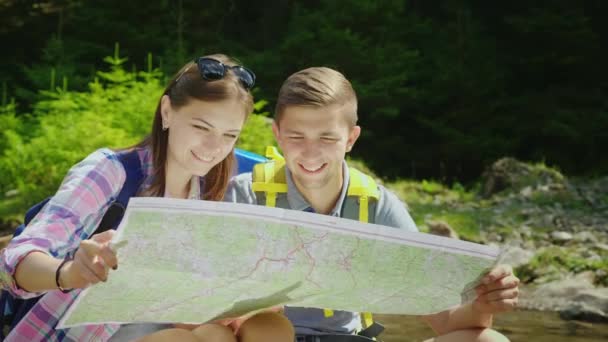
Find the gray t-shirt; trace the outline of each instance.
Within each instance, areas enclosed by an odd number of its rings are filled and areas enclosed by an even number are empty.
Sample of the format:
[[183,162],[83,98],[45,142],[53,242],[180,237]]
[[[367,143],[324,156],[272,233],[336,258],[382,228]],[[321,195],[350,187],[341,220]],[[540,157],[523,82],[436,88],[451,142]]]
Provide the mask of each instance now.
[[[361,322],[359,313],[335,310],[333,316],[325,317],[323,309],[292,307],[286,306],[285,314],[294,326],[298,334],[349,333],[353,333],[361,328]],[[408,231],[417,232],[417,227],[409,214],[404,203],[399,200],[394,194],[381,185],[378,185],[379,193],[379,199],[375,206],[375,216],[370,215],[370,221],[382,225],[404,229]],[[251,204],[258,204],[258,199],[252,188],[252,173],[245,173],[231,178],[224,200],[228,202]],[[311,206],[295,186],[289,170],[285,167],[288,190],[283,207],[300,211],[309,209]],[[335,206],[329,215],[338,217],[342,215],[350,178],[348,166],[344,162],[343,167],[344,183],[340,196]]]

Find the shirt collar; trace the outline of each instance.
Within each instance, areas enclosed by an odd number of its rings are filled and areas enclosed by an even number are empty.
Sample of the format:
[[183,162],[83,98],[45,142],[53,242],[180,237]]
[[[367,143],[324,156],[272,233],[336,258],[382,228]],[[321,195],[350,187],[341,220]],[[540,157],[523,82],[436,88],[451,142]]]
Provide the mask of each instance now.
[[[303,211],[312,206],[311,205],[298,190],[292,177],[291,173],[287,167],[285,167],[286,179],[288,188],[287,197],[288,202],[291,209],[296,210]],[[348,166],[344,160],[342,165],[343,179],[343,183],[340,195],[334,207],[330,212],[329,216],[337,216],[339,217],[342,210],[342,206],[346,197],[349,181],[350,179]]]
[[190,190],[188,195],[188,199],[197,199],[195,200],[201,199],[201,185],[202,181],[201,177],[197,176],[192,176],[190,183]]

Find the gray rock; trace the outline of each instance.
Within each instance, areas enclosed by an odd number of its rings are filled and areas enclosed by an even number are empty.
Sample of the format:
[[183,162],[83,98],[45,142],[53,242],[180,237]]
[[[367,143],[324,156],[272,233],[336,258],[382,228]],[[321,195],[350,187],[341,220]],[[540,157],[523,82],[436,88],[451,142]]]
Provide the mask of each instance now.
[[551,238],[554,242],[559,243],[564,243],[569,241],[573,239],[573,235],[567,232],[561,231],[555,231],[551,233]]
[[599,250],[608,251],[608,244],[601,243],[597,243],[594,245],[594,249],[595,248]]
[[530,238],[532,235],[532,231],[531,227],[526,225],[522,225],[519,229],[519,231],[522,237]]
[[516,246],[508,246],[503,252],[501,259],[501,263],[509,264],[514,268],[527,264],[528,264],[533,257],[534,256],[534,252],[527,250],[521,248]]
[[595,276],[593,272],[583,272],[573,277],[555,281],[540,285],[533,290],[525,300],[521,302],[521,307],[531,309],[558,311],[565,309],[569,305],[573,298],[583,291],[595,289],[593,283]]
[[487,240],[493,242],[501,242],[502,240],[502,236],[499,234],[495,232],[492,232],[487,235]]
[[429,228],[429,233],[435,235],[443,236],[452,238],[459,239],[459,237],[455,230],[446,222],[442,221],[431,221],[426,223]]
[[537,247],[534,241],[532,240],[525,240],[522,246],[523,249],[530,250],[535,250]]
[[586,242],[594,243],[598,242],[596,236],[592,233],[588,231],[582,231],[578,233],[576,233],[573,237],[573,239],[578,242]]
[[577,294],[560,312],[560,316],[565,319],[573,319],[594,322],[608,322],[608,288],[601,288],[597,289],[584,290]]
[[526,186],[520,191],[520,195],[525,198],[530,198],[533,192],[531,186]]
[[581,252],[581,256],[589,261],[601,261],[602,259],[598,254],[588,249],[586,249]]

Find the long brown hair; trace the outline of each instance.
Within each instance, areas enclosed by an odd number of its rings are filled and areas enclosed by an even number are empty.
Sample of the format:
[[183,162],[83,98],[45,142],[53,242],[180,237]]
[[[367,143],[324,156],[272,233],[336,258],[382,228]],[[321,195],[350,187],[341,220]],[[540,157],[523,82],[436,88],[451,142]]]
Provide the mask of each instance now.
[[[253,111],[253,96],[241,85],[239,80],[232,72],[228,72],[222,79],[211,81],[204,80],[201,76],[196,63],[190,62],[183,66],[170,80],[162,95],[170,96],[171,106],[177,109],[187,104],[192,99],[196,99],[209,102],[217,102],[233,98],[241,101],[246,117]],[[156,110],[151,133],[136,147],[151,147],[153,168],[153,180],[149,187],[141,195],[160,197],[164,195],[165,185],[168,139],[168,131],[162,129],[161,102],[160,99]],[[205,175],[204,188],[202,189],[203,199],[217,201],[222,200],[232,173],[235,160],[233,149],[224,160],[216,165]],[[215,54],[204,57],[212,58],[230,66],[238,64],[235,60],[223,54]]]

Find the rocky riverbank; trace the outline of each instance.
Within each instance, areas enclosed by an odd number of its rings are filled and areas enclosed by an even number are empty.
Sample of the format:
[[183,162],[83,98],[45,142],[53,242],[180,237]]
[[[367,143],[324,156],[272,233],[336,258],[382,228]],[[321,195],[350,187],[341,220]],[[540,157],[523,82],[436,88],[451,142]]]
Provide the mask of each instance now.
[[558,311],[563,319],[575,319],[596,322],[608,322],[608,238],[608,176],[589,180],[571,180],[555,170],[542,165],[531,165],[509,158],[503,158],[487,169],[480,184],[474,190],[466,190],[457,184],[449,188],[437,183],[398,182],[387,185],[393,189],[404,199],[421,230],[432,233],[455,237],[480,243],[498,245],[504,250],[503,262],[513,265],[523,283],[520,307],[529,309]]

